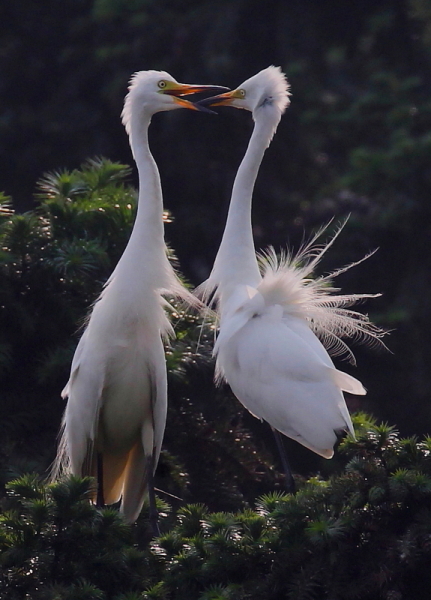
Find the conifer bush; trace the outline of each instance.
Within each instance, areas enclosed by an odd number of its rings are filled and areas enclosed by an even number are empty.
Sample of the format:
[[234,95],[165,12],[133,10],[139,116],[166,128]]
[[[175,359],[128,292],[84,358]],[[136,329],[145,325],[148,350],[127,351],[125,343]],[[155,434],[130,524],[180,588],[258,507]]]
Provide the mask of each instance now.
[[176,600],[319,600],[323,599],[360,600],[428,599],[431,581],[431,439],[400,438],[394,427],[377,423],[360,413],[354,419],[358,439],[346,438],[338,448],[345,463],[338,473],[325,480],[318,475],[298,481],[299,489],[296,495],[271,492],[259,497],[247,508],[232,512],[212,512],[203,504],[184,505],[175,510],[159,499],[162,535],[150,541],[146,510],[134,526],[126,525],[114,507],[99,510],[87,501],[92,480],[73,478],[45,486],[36,475],[27,475],[8,483],[0,520],[0,541],[1,559],[0,594],[3,600],[31,599]]

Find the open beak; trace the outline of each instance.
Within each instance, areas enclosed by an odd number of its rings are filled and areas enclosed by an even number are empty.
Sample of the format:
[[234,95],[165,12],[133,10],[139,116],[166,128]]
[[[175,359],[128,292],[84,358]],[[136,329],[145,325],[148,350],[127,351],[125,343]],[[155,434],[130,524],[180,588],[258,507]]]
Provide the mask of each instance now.
[[203,92],[218,92],[223,90],[230,89],[223,86],[206,85],[184,84],[171,83],[161,91],[161,93],[172,96],[174,101],[182,107],[203,112],[215,113],[199,103],[194,103],[181,97],[183,96]]
[[236,90],[229,91],[218,95],[203,99],[197,102],[197,105],[206,107],[207,106],[213,106],[230,105],[234,100],[239,99],[243,99],[243,95],[242,95],[240,90],[236,89]]

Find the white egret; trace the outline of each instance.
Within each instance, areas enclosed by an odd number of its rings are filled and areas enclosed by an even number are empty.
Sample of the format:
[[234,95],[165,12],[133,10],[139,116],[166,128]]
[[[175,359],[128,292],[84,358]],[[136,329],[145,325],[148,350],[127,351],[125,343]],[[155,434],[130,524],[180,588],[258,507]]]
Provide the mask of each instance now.
[[289,86],[285,76],[278,67],[271,66],[246,81],[236,89],[201,101],[206,106],[226,105],[251,111],[254,121],[253,133],[235,179],[225,230],[210,276],[197,290],[206,300],[214,293],[219,319],[219,331],[214,350],[216,358],[216,379],[228,382],[234,394],[253,415],[268,422],[273,428],[325,458],[332,458],[338,430],[346,430],[355,435],[342,391],[361,395],[366,393],[361,383],[351,376],[336,369],[324,345],[336,352],[347,348],[340,337],[358,335],[378,339],[383,332],[369,322],[367,317],[346,308],[359,299],[370,295],[334,295],[330,277],[309,278],[322,255],[335,238],[326,246],[312,247],[317,236],[294,257],[288,254],[278,260],[272,248],[261,257],[259,266],[253,242],[251,215],[252,192],[262,158],[275,133],[281,117],[289,103]]
[[53,475],[58,477],[63,472],[96,477],[98,481],[98,502],[112,504],[122,498],[121,511],[128,522],[134,522],[140,513],[147,488],[154,506],[152,478],[160,453],[167,412],[167,379],[163,340],[174,333],[165,311],[165,294],[192,301],[194,297],[182,285],[168,259],[164,240],[162,192],[159,173],[148,144],[148,129],[152,116],[157,112],[183,108],[207,111],[181,97],[196,92],[227,89],[220,86],[188,85],[179,83],[166,72],[142,71],[133,74],[122,112],[122,120],[128,134],[132,151],[139,173],[139,193],[137,215],[128,245],[92,310],[74,356],[69,380],[62,394],[68,400],[63,420],[61,437]]

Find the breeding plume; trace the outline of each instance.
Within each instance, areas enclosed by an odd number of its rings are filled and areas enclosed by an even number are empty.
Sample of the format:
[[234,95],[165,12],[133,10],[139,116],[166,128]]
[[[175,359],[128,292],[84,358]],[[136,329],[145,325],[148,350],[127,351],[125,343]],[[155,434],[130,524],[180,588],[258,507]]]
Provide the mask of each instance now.
[[216,358],[216,379],[227,381],[236,396],[253,415],[266,421],[274,428],[325,458],[332,457],[338,430],[354,431],[342,391],[365,395],[365,389],[357,379],[336,369],[325,346],[336,353],[347,348],[341,338],[358,336],[376,339],[383,333],[368,321],[367,317],[347,309],[355,301],[368,295],[340,295],[330,285],[331,277],[311,278],[316,265],[336,236],[325,246],[313,246],[317,236],[294,257],[287,254],[279,260],[272,248],[257,260],[253,242],[251,218],[252,192],[262,158],[275,133],[281,117],[289,103],[289,87],[285,76],[278,67],[271,66],[246,81],[235,90],[201,101],[205,105],[227,105],[252,111],[254,129],[245,155],[235,179],[224,235],[210,277],[198,289],[207,300],[213,293],[218,306],[219,332],[214,351]]
[[111,505],[122,497],[121,509],[127,521],[133,522],[139,515],[147,488],[152,492],[152,478],[160,453],[167,412],[167,381],[163,339],[174,334],[165,310],[164,294],[192,301],[192,297],[182,285],[168,259],[164,240],[162,191],[158,170],[148,145],[148,129],[152,116],[157,112],[181,108],[203,110],[181,96],[202,91],[227,89],[218,87],[180,84],[166,72],[142,71],[133,74],[122,114],[122,120],[128,134],[132,151],[139,173],[139,195],[136,219],[127,247],[93,308],[73,359],[70,378],[63,392],[68,401],[63,420],[61,439],[54,469],[55,476],[67,471],[80,476],[90,475],[98,479],[98,501]]

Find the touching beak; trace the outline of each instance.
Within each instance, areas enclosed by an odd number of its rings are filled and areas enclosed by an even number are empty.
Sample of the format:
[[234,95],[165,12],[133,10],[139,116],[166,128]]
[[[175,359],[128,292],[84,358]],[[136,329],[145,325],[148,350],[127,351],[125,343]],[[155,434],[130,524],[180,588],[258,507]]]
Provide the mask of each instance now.
[[240,90],[236,89],[236,90],[229,91],[224,93],[201,100],[197,102],[197,105],[202,106],[213,106],[230,105],[234,100],[244,98],[241,94]]
[[172,96],[174,101],[182,107],[185,108],[205,112],[214,113],[204,106],[201,106],[200,103],[193,103],[181,97],[183,96],[203,92],[218,92],[223,90],[230,89],[223,86],[206,85],[180,84],[173,83],[168,87],[162,90],[161,93]]

